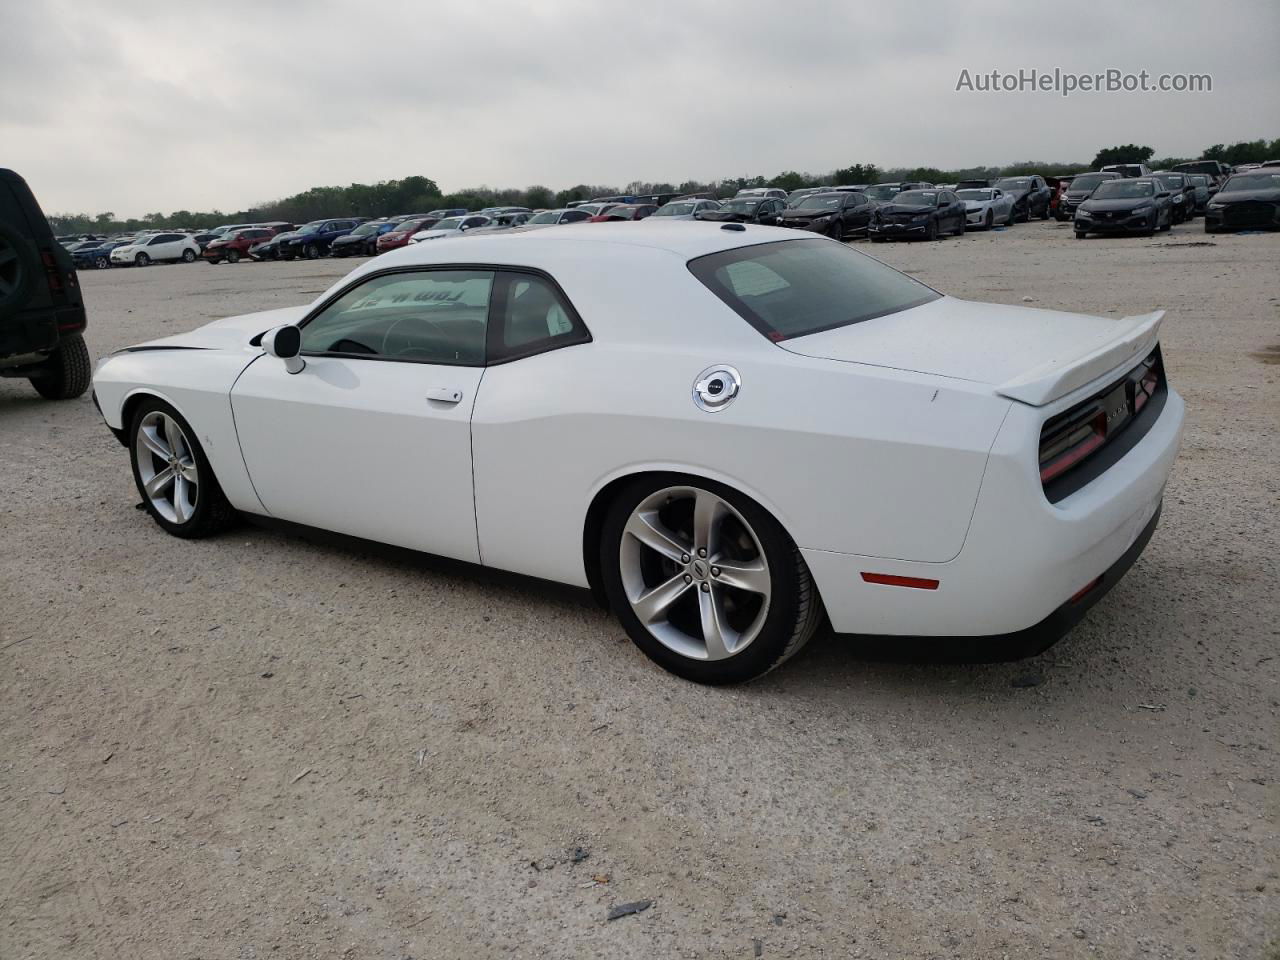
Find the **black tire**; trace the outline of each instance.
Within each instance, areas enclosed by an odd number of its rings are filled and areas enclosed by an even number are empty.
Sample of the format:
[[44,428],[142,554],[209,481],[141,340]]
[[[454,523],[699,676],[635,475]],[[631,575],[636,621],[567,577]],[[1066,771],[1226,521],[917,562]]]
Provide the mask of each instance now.
[[841,221],[837,217],[828,228],[826,234],[829,238],[841,242],[844,240]]
[[930,219],[926,235],[926,240],[931,241],[936,241],[939,236],[938,223],[936,219]]
[[957,228],[955,232],[955,236],[964,236],[967,228],[966,217],[961,217]]
[[139,267],[145,267],[150,265],[152,261],[148,254],[144,253],[138,253],[135,258],[135,265]]
[[[1161,232],[1166,232],[1170,231],[1173,224],[1173,219],[1171,212],[1164,225],[1158,227]],[[1157,213],[1157,223],[1159,219],[1159,215]]]
[[92,375],[90,356],[82,336],[78,334],[61,339],[57,349],[42,363],[40,372],[29,378],[32,385],[42,397],[52,400],[64,400],[79,397],[89,388]]
[[989,231],[993,228],[994,222],[994,215],[992,210],[988,208],[984,220],[984,229]]
[[[127,426],[131,465],[136,487],[146,509],[156,523],[166,532],[183,539],[198,539],[222,532],[235,522],[237,515],[223,494],[208,460],[191,426],[172,406],[157,398],[148,398],[140,403]],[[202,481],[197,486],[196,504],[191,517],[183,523],[175,523],[158,512],[145,492],[139,471],[138,436],[140,423],[146,415],[161,410],[179,423],[188,441]]]
[[100,270],[110,268],[110,263],[107,257],[103,256],[95,257],[94,264],[94,268]]
[[320,255],[320,252],[318,246],[314,244],[308,244],[304,249],[304,254],[306,258],[311,260],[318,259]]
[[1040,219],[1046,221],[1050,218],[1050,204],[1049,200],[1046,200],[1040,214]]
[[1074,234],[1076,240],[1082,240],[1086,238],[1086,232],[1084,231],[1076,230]]
[[189,264],[195,262],[197,256],[194,251],[188,248],[183,251],[182,256],[182,261]]
[[1217,232],[1217,228],[1211,226],[1206,219],[1203,229],[1203,232],[1207,234],[1212,234]]
[[233,249],[228,252],[227,257],[227,261],[231,264],[237,264],[241,258],[240,252]]
[[[756,502],[721,484],[699,478],[669,474],[641,477],[624,487],[608,507],[600,544],[600,567],[611,608],[635,644],[655,663],[682,678],[698,683],[717,685],[744,682],[761,676],[790,659],[811,639],[825,618],[820,596],[799,550],[778,522]],[[770,604],[758,636],[741,652],[717,661],[700,660],[680,655],[655,638],[636,616],[623,586],[619,560],[623,531],[634,508],[646,497],[664,487],[676,485],[704,489],[728,502],[751,526],[772,572]]]

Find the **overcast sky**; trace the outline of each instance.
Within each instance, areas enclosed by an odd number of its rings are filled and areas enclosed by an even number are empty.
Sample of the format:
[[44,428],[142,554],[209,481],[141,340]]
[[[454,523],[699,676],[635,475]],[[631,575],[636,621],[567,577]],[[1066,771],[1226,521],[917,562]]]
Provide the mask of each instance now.
[[[952,167],[1033,159],[1087,162],[1100,146],[1138,141],[1165,155],[1194,155],[1211,143],[1280,136],[1280,4],[1276,0],[1034,3],[1018,0],[944,4],[837,0],[573,0],[255,3],[111,2],[0,0],[0,163],[25,175],[48,213],[113,211],[123,217],[179,209],[231,211],[315,186],[428,175],[446,191],[475,186],[573,185],[768,175],[787,169],[820,172],[857,162]],[[1081,74],[1105,70],[1212,74],[1212,93],[956,93],[959,74],[1056,68]]]

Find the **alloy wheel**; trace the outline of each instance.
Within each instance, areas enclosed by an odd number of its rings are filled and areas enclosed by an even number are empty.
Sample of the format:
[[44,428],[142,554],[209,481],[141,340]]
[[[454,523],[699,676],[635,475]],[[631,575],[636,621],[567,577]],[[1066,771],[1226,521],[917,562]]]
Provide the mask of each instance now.
[[636,617],[656,640],[680,656],[703,661],[723,660],[744,651],[760,633],[768,613],[772,588],[771,572],[760,539],[742,514],[724,499],[708,491],[690,486],[662,488],[643,499],[633,510],[625,525],[619,548],[619,566],[624,593]]
[[186,523],[194,514],[199,497],[200,477],[192,446],[176,419],[161,410],[154,410],[143,417],[139,423],[135,447],[138,470],[145,496],[158,514],[172,523]]

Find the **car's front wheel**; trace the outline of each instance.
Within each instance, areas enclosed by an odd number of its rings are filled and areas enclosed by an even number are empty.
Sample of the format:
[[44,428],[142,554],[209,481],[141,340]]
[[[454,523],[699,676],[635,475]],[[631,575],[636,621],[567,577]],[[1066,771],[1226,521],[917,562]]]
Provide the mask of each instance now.
[[95,268],[100,270],[103,269],[108,269],[110,265],[108,258],[104,256],[95,257],[94,264]]
[[984,229],[990,231],[993,227],[994,221],[993,212],[988,208],[984,218]]
[[939,235],[937,219],[931,219],[927,227],[926,238],[929,241],[936,241]]
[[130,450],[135,482],[147,511],[160,527],[179,538],[198,538],[220,532],[232,523],[236,514],[223,494],[193,429],[173,407],[157,398],[143,401],[134,413],[130,428]]
[[240,251],[232,249],[228,252],[227,257],[228,262],[232,264],[237,264],[241,258]]
[[308,244],[304,249],[304,253],[307,259],[318,259],[320,255],[320,251],[318,246],[314,244]]
[[30,377],[30,382],[39,394],[47,399],[58,400],[71,399],[81,396],[89,387],[92,373],[90,356],[82,336],[77,334],[63,338],[54,352],[42,363],[40,372]]
[[610,605],[637,646],[661,667],[692,681],[710,684],[742,682],[757,677],[788,660],[811,638],[822,620],[821,602],[804,559],[781,525],[757,503],[719,483],[673,475],[644,477],[628,485],[611,503],[602,530],[600,564]]
[[135,266],[142,267],[148,266],[151,262],[151,258],[145,253],[138,253],[135,258]]

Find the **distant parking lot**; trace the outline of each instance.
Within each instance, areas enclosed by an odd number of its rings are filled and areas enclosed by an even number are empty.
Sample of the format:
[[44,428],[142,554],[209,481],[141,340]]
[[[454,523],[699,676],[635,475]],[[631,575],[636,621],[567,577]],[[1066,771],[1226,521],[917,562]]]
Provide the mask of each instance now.
[[[127,457],[88,401],[44,402],[22,381],[0,380],[0,905],[0,956],[207,956],[296,958],[480,956],[685,957],[1267,957],[1280,930],[1280,651],[1280,430],[1280,234],[1206,236],[1197,221],[1150,238],[1074,240],[1070,223],[1038,222],[926,244],[854,244],[950,295],[1115,316],[1168,309],[1162,340],[1170,378],[1188,402],[1188,428],[1155,539],[1130,574],[1067,639],[1033,661],[953,665],[926,648],[868,652],[821,637],[783,670],[747,686],[719,689],[686,684],[649,663],[608,615],[574,592],[425,558],[246,525],[218,539],[187,543],[168,537],[139,511]],[[93,356],[232,314],[310,301],[356,260],[82,271]],[[648,909],[608,921],[610,908],[642,900]]]

